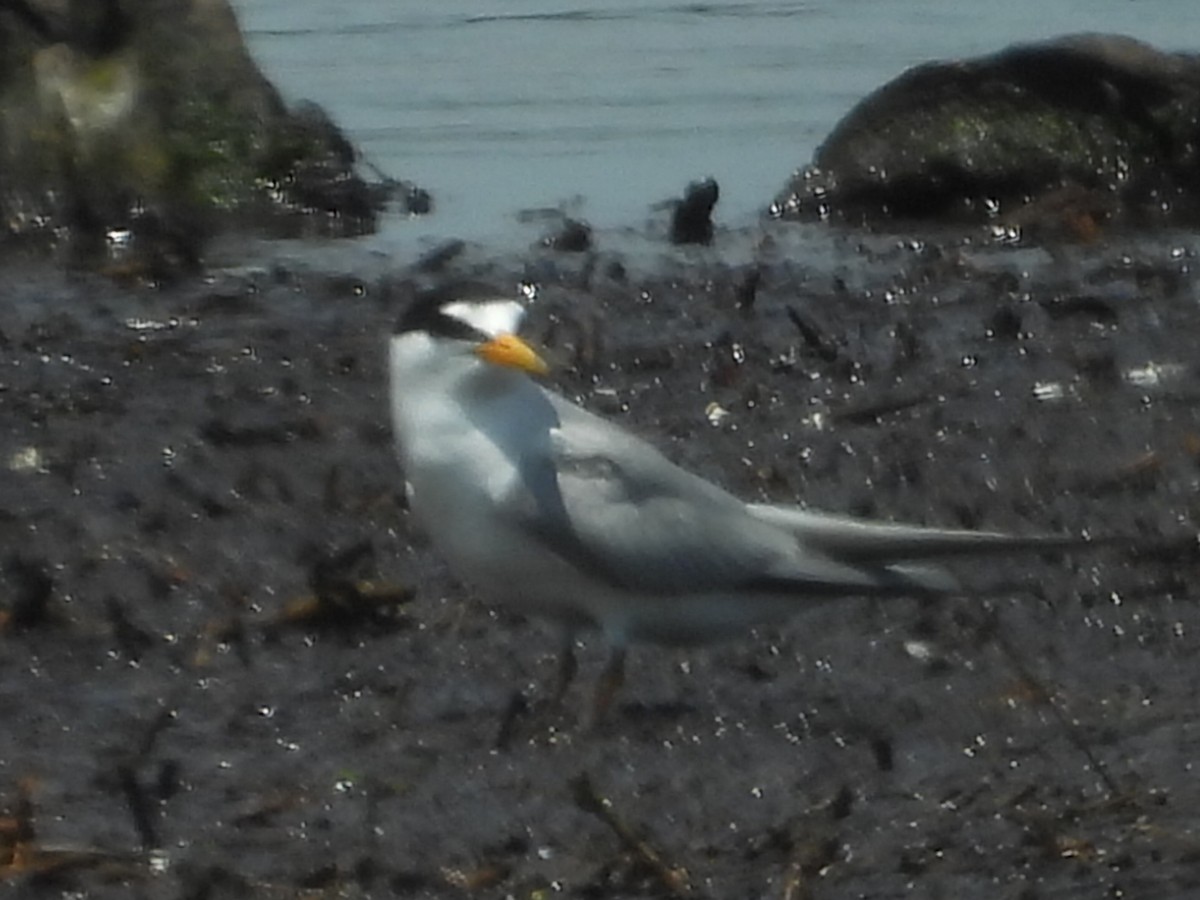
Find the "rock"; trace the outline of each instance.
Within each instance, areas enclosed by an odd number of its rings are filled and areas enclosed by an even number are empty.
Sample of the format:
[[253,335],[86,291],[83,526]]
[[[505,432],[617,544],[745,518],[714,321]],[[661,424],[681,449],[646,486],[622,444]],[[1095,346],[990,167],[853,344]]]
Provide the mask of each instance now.
[[197,262],[204,238],[221,228],[248,227],[274,234],[356,234],[373,230],[378,209],[392,186],[370,185],[355,171],[357,152],[318,106],[305,103],[290,111],[250,57],[227,0],[144,0],[140,2],[33,0],[4,6],[0,14],[0,86],[6,99],[0,118],[0,161],[7,177],[0,208],[8,237],[56,247],[64,237],[75,262],[138,266],[143,243],[155,265],[174,260],[184,268]]
[[670,234],[671,242],[675,244],[710,244],[713,237],[712,211],[719,198],[719,186],[714,179],[708,178],[688,185],[683,198],[674,204]]
[[542,244],[549,248],[560,252],[579,253],[591,249],[592,243],[592,230],[588,224],[577,219],[565,216],[558,225],[542,239]]
[[412,184],[405,184],[403,196],[404,207],[410,215],[427,215],[433,211],[433,199],[431,194],[428,190]]
[[893,218],[937,219],[972,222],[1013,216],[1019,228],[1022,206],[1045,197],[1060,223],[1049,231],[1088,239],[1095,227],[1115,218],[1134,225],[1197,222],[1200,212],[1200,57],[1166,53],[1129,38],[1109,35],[1081,35],[1013,47],[980,59],[929,63],[910,70],[864,99],[841,121],[818,150],[812,165],[798,172],[771,206],[771,214],[783,218],[826,219],[865,224]]

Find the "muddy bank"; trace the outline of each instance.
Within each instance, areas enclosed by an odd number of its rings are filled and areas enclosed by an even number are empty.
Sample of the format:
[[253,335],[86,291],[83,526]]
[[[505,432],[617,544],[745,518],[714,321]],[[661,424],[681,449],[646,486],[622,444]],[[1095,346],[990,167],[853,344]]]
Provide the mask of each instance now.
[[[1199,748],[1195,521],[1200,470],[1195,249],[1184,242],[1111,239],[1053,259],[1040,251],[972,247],[960,238],[849,238],[778,222],[740,251],[726,234],[707,250],[454,257],[437,276],[400,266],[385,274],[327,275],[284,264],[225,272],[160,293],[9,264],[10,300],[0,308],[0,609],[0,805],[4,874],[31,892],[145,897],[567,895],[832,896],[1189,896],[1197,891],[1194,762]],[[591,646],[569,710],[546,707],[555,641],[549,629],[479,605],[446,574],[408,520],[387,424],[382,336],[419,283],[460,274],[535,294],[531,328],[558,355],[560,388],[655,440],[675,459],[747,496],[943,525],[1129,536],[1130,540],[1064,557],[956,568],[981,594],[942,603],[841,601],[808,608],[789,627],[687,654],[642,648],[632,654],[629,686],[607,730],[584,735],[576,725],[600,657]],[[60,847],[99,855],[45,856]]]

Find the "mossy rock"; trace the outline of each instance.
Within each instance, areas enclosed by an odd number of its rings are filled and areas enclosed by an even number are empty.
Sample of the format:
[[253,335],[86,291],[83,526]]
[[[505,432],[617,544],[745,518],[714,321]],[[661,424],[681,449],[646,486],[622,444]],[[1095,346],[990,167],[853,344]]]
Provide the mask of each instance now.
[[68,246],[75,261],[111,263],[114,235],[149,240],[157,253],[185,266],[197,263],[206,237],[224,229],[249,229],[270,235],[352,235],[372,231],[389,188],[367,182],[356,170],[357,153],[324,112],[310,103],[290,110],[250,57],[232,11],[225,0],[89,0],[65,4],[47,1],[6,6],[0,13],[0,134],[4,172],[0,201],[9,240],[55,247]]

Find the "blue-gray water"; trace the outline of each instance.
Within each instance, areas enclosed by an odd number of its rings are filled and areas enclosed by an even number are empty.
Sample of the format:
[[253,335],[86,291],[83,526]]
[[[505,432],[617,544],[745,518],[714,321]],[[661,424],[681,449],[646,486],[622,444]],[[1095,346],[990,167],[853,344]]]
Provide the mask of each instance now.
[[678,194],[691,179],[713,174],[723,189],[716,219],[727,225],[749,224],[857,99],[911,66],[927,60],[989,53],[1016,42],[1082,31],[1119,32],[1171,49],[1200,51],[1200,4],[1194,0],[1020,0],[986,3],[951,0],[739,0],[709,3],[654,0],[234,0],[252,52],[288,99],[320,102],[383,173],[415,181],[435,193],[436,213],[423,219],[391,218],[377,242],[399,248],[429,237],[460,236],[488,243],[535,239],[539,228],[515,223],[518,209],[564,206],[600,228],[642,225],[652,203]]

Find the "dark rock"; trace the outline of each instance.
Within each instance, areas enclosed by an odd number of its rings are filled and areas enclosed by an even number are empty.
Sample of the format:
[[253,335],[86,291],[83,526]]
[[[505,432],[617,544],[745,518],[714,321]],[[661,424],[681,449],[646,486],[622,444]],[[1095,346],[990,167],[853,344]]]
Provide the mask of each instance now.
[[311,230],[308,221],[315,221],[319,232],[326,234],[355,234],[373,229],[375,214],[387,198],[389,191],[386,186],[371,186],[360,178],[351,176],[357,156],[356,151],[323,109],[315,103],[304,101],[296,105],[292,114],[279,122],[270,153],[262,161],[264,171],[274,174],[287,199],[278,205],[279,211],[301,216],[301,227],[295,231],[301,235]]
[[712,177],[688,185],[683,198],[675,203],[672,218],[670,234],[671,242],[675,244],[710,244],[713,237],[712,211],[719,198],[719,188],[717,183]]
[[930,63],[914,68],[865,98],[842,120],[818,150],[811,165],[797,173],[771,206],[773,216],[869,223],[894,218],[1010,221],[1018,228],[1037,223],[1053,235],[1086,240],[1111,217],[1137,224],[1200,221],[1200,59],[1191,55],[1165,53],[1120,35],[1081,35],[1014,47],[980,59]]
[[412,215],[426,215],[433,211],[433,198],[429,191],[418,186],[409,184],[405,187],[404,202],[406,210]]
[[592,245],[592,232],[590,226],[576,219],[568,217],[563,217],[562,221],[553,232],[543,239],[543,244],[556,251],[577,253],[589,250]]

